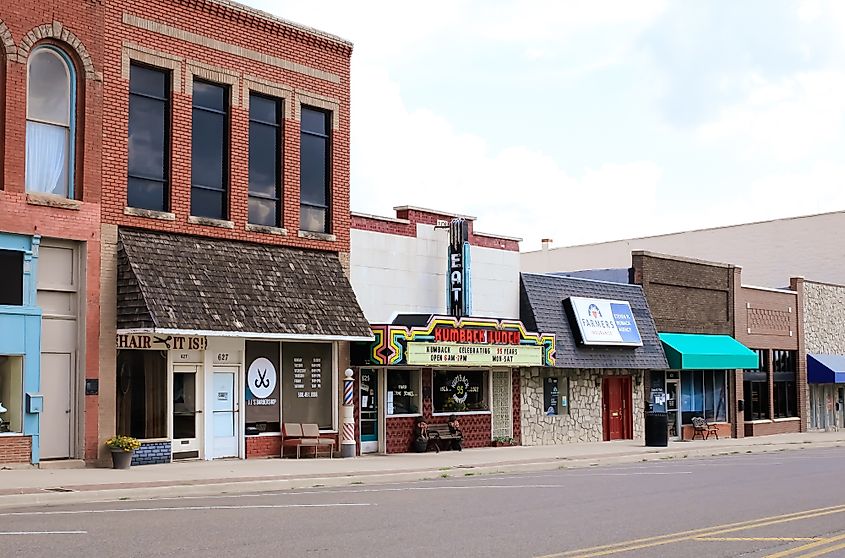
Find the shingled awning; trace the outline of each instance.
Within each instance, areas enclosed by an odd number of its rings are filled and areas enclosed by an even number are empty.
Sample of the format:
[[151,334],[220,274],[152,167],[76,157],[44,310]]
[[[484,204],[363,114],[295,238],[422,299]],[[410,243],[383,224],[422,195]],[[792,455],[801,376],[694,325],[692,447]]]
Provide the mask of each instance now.
[[120,229],[118,248],[117,327],[120,332],[201,333],[207,335],[277,338],[314,338],[338,340],[370,340],[372,334],[336,253],[172,234]]

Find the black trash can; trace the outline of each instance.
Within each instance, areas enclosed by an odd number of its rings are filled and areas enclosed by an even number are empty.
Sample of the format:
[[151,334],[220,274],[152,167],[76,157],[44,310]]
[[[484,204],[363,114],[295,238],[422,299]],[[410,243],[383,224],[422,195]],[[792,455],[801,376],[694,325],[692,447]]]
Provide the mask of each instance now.
[[668,414],[664,412],[646,412],[645,417],[645,446],[652,447],[668,447]]

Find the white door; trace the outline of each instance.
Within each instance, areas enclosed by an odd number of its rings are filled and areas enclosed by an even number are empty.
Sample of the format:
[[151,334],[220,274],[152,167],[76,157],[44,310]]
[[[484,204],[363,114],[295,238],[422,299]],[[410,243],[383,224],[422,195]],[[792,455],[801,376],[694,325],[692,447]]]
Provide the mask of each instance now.
[[200,458],[200,454],[202,422],[200,418],[202,411],[198,406],[202,400],[200,387],[201,375],[201,367],[190,365],[174,365],[172,380],[172,450],[174,459],[185,458]]
[[40,420],[40,454],[42,459],[59,459],[71,457],[71,421],[72,411],[71,390],[74,362],[73,355],[66,353],[41,353],[41,391],[44,395],[44,407]]
[[213,458],[238,457],[238,408],[236,400],[236,370],[215,368],[213,372],[213,439]]

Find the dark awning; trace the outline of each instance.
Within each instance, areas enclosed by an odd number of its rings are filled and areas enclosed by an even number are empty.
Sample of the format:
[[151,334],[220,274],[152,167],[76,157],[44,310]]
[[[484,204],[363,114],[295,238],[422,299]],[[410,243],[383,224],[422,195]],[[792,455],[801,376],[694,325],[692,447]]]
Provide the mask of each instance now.
[[814,384],[845,383],[845,356],[821,354],[807,354],[807,379],[808,383]]
[[336,253],[172,234],[120,229],[118,255],[117,320],[118,331],[203,332],[207,335],[249,336],[367,340],[373,337]]

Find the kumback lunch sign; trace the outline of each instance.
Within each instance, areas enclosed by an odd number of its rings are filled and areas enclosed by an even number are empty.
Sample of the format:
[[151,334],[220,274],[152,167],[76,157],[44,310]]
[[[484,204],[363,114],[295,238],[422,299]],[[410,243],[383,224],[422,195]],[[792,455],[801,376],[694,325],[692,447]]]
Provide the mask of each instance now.
[[408,365],[465,366],[541,366],[543,361],[543,350],[542,346],[513,345],[446,343],[408,342],[406,356]]
[[614,346],[630,346],[635,347],[643,345],[630,305],[627,301],[573,297],[566,298],[564,303],[577,327],[581,343],[585,345]]

